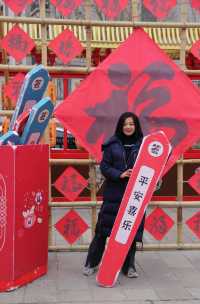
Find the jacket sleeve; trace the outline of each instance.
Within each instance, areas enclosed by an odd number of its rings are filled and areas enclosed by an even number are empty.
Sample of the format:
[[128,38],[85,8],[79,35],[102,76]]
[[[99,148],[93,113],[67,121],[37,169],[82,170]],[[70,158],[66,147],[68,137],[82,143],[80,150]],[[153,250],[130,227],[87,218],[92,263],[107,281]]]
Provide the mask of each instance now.
[[112,180],[115,181],[119,179],[121,174],[124,172],[117,169],[112,166],[112,154],[111,149],[110,147],[106,147],[103,153],[103,157],[101,162],[100,165],[101,172],[104,176],[104,177]]

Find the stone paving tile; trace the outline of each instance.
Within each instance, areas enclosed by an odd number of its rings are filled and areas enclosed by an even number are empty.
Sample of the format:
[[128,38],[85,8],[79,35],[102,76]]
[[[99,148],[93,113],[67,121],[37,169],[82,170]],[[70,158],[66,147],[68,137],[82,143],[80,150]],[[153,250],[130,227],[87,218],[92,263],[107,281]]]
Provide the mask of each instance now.
[[81,299],[82,303],[87,303],[91,301],[92,301],[92,296],[90,290],[88,289],[87,291],[85,290],[76,291],[72,290],[62,290],[58,292],[57,293],[56,297],[57,299],[57,303],[59,303],[65,301],[66,303],[70,302],[75,303]]
[[[199,284],[199,288],[186,288],[187,291],[195,298],[200,299],[200,281]],[[200,300],[199,301],[200,303]]]
[[0,293],[0,304],[8,304],[23,303],[24,299],[25,289],[25,287],[21,287],[21,288],[12,291],[6,292],[4,292]]
[[173,269],[173,271],[176,276],[183,287],[199,288],[200,286],[200,272],[194,268],[190,270],[188,269],[179,269],[177,272],[177,269]]
[[194,297],[185,289],[181,287],[174,286],[172,289],[172,287],[160,288],[154,288],[154,290],[158,296],[160,300],[165,300],[163,301],[172,300],[176,300],[174,299],[180,300],[191,299],[191,301]]
[[123,301],[127,299],[125,294],[124,291],[118,289],[116,286],[112,288],[105,288],[96,286],[98,287],[96,288],[92,288],[91,290],[92,298],[94,302],[97,301],[105,301],[116,302]]
[[160,252],[160,257],[167,265],[169,267],[182,268],[180,269],[187,268],[193,268],[193,265],[187,257],[183,255],[178,254],[178,252]]
[[128,300],[158,300],[159,298],[158,296],[152,288],[150,289],[143,288],[139,289],[128,289],[124,288],[124,292]]

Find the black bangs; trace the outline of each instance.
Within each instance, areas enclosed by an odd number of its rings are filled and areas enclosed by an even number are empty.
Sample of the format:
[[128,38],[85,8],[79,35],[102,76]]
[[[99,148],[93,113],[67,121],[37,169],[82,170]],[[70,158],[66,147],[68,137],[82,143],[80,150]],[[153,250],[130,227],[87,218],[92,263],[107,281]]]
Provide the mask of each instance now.
[[132,118],[134,122],[135,126],[135,131],[133,135],[135,141],[136,141],[142,138],[143,136],[142,130],[140,124],[138,117],[133,113],[131,112],[125,112],[120,116],[116,127],[115,134],[119,139],[123,138],[124,137],[123,128],[124,123],[127,118]]

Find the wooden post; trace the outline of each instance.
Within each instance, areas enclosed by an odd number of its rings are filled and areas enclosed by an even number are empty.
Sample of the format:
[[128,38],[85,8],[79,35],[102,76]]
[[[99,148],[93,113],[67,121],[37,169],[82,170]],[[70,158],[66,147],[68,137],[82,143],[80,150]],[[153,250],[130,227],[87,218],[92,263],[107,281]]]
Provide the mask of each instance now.
[[132,20],[133,22],[141,20],[140,19],[140,17],[138,9],[138,0],[133,0],[131,1],[132,15]]
[[[90,187],[91,197],[91,201],[95,201],[97,204],[97,198],[96,194],[97,190],[96,179],[96,171],[95,164],[90,164],[89,167],[89,173]],[[96,223],[97,217],[97,206],[95,205],[91,207],[91,226],[92,236],[94,236]]]
[[[187,41],[187,37],[186,33],[187,31],[187,27],[186,29],[185,27],[180,29],[181,46],[180,51],[180,65],[183,70],[185,67],[186,51]],[[187,7],[188,1],[184,0],[179,0],[180,6],[181,18],[181,22],[185,24],[187,21]]]
[[[87,68],[90,69],[92,61],[91,59],[92,55],[91,41],[92,39],[92,30],[91,25],[87,25],[85,26],[86,30],[86,60]],[[85,8],[86,20],[90,20],[91,18],[91,2],[90,0],[86,0],[85,3]]]
[[[177,164],[177,201],[183,201],[183,163],[181,162]],[[182,207],[178,207],[177,210],[177,246],[179,246],[181,247],[183,243],[183,214]]]

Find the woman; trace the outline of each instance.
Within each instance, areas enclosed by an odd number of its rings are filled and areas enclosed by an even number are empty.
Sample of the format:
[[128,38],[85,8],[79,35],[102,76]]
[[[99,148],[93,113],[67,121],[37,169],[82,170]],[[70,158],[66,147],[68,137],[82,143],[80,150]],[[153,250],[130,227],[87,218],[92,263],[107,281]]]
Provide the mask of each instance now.
[[[103,152],[103,158],[100,164],[100,168],[102,173],[106,179],[103,197],[103,203],[100,210],[95,231],[95,235],[90,245],[84,269],[83,274],[88,276],[95,272],[96,269],[101,260],[105,247],[107,237],[109,237],[124,193],[136,159],[142,140],[143,136],[139,121],[136,115],[130,112],[125,112],[120,117],[117,124],[115,134],[102,146]],[[144,217],[128,253],[122,268],[122,272],[130,278],[138,277],[135,266],[136,242],[142,242],[142,238],[144,227]]]

